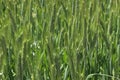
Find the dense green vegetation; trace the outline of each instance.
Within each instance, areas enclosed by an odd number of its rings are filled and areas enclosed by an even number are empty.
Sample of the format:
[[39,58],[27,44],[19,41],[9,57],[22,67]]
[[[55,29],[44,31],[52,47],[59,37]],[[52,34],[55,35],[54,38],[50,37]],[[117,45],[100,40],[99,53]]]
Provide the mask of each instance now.
[[120,80],[120,0],[0,0],[0,80]]

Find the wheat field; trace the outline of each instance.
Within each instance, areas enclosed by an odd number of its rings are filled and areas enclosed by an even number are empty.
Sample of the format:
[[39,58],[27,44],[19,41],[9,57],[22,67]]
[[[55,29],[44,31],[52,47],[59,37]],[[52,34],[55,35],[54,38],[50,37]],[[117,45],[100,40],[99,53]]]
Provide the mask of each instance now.
[[120,80],[120,0],[0,0],[0,80]]

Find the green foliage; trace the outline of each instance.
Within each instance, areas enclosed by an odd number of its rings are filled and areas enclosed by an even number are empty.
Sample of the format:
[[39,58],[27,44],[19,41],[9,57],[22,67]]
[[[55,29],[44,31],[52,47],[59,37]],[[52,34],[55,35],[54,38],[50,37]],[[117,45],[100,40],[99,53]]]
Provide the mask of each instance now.
[[120,6],[120,0],[62,0],[1,0],[0,3],[0,79],[3,80],[120,80],[120,9],[119,4]]

